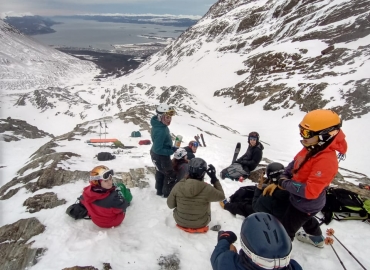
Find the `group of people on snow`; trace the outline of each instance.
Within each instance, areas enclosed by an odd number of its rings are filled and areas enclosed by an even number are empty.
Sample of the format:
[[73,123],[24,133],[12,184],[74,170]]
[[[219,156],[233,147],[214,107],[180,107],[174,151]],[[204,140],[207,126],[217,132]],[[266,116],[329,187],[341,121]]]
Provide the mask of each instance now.
[[[324,246],[324,237],[315,216],[325,205],[325,192],[338,170],[337,151],[342,155],[347,152],[347,144],[342,130],[340,117],[334,111],[321,109],[308,112],[298,126],[303,147],[286,167],[276,162],[270,163],[266,169],[267,180],[261,173],[257,186],[242,187],[228,200],[217,176],[215,167],[194,155],[199,145],[197,141],[191,141],[187,147],[183,148],[174,147],[168,126],[177,112],[167,104],[160,104],[151,120],[152,129],[151,134],[153,144],[149,154],[156,168],[155,181],[156,194],[167,199],[167,205],[171,209],[178,228],[191,233],[203,233],[208,231],[211,218],[211,202],[220,202],[220,206],[234,215],[238,214],[246,217],[240,231],[240,241],[242,248],[238,253],[233,243],[238,239],[232,231],[219,231],[217,244],[211,256],[211,263],[214,270],[229,269],[302,269],[298,263],[290,258],[294,238],[320,248]],[[90,185],[84,189],[81,200],[93,222],[98,226],[106,228],[119,225],[123,221],[126,209],[132,198],[130,191],[122,184],[112,184],[113,171],[104,166],[97,166],[90,172]],[[259,134],[255,131],[248,134],[248,150],[229,167],[220,172],[221,179],[228,178],[236,179],[235,172],[246,179],[261,161],[264,147],[260,141]],[[205,175],[209,176],[211,184],[204,182]],[[298,232],[301,226],[305,232]],[[249,193],[249,197],[242,195]]]

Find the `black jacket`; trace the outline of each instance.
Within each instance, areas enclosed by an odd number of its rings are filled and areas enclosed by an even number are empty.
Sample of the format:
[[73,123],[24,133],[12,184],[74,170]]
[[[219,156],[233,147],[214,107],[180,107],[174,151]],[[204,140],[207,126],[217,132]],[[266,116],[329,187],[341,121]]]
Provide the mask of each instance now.
[[249,172],[254,170],[258,165],[262,159],[263,151],[264,147],[263,146],[260,142],[255,146],[249,146],[246,152],[243,156],[236,160],[236,162],[242,165],[244,170]]
[[191,148],[191,147],[188,146],[183,148],[187,151],[187,159],[190,160],[194,158],[195,158],[195,156]]
[[287,191],[276,188],[271,197],[270,195],[263,196],[262,194],[263,190],[256,188],[254,194],[252,205],[254,212],[263,212],[271,214],[277,218],[281,221],[290,203],[289,201],[290,193]]

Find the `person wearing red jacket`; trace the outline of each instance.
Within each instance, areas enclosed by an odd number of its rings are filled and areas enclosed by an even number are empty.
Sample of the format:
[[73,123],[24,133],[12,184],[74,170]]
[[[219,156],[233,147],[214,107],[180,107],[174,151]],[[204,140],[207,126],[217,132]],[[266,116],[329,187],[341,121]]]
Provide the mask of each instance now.
[[[114,185],[112,179],[114,172],[107,167],[102,165],[101,165],[94,168],[90,173],[90,185],[84,188],[81,199],[81,203],[85,206],[93,223],[102,228],[108,228],[115,227],[121,224],[125,217],[125,212],[129,202],[124,197],[122,189],[118,185]],[[132,198],[131,193],[126,188],[125,192],[130,195],[129,201]]]
[[[308,243],[320,248],[324,247],[324,239],[318,222],[314,216],[323,208],[326,202],[326,190],[334,178],[338,171],[339,165],[338,159],[343,158],[347,150],[347,145],[343,131],[341,129],[341,119],[336,113],[330,110],[319,109],[307,113],[299,125],[300,134],[302,138],[301,142],[303,146],[302,150],[295,156],[293,161],[287,166],[282,176],[278,182],[278,186],[290,192],[290,204],[282,220],[282,223],[292,240],[296,236],[298,240]],[[272,193],[275,186],[271,185],[265,189],[264,194]],[[297,232],[302,225],[304,232]]]

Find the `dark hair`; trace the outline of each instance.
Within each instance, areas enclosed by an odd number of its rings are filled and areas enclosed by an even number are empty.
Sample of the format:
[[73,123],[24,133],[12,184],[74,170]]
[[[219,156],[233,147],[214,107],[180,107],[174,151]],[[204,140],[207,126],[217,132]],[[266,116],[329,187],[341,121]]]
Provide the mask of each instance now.
[[188,163],[188,160],[184,158],[182,158],[178,160],[174,158],[172,160],[172,166],[175,172],[177,173],[179,169],[180,165],[185,164],[183,163]]

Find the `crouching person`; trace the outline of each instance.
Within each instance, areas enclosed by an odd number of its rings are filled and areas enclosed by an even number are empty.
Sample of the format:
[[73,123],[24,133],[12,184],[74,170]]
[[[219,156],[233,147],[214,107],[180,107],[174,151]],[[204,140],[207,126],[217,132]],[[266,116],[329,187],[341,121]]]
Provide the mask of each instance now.
[[[211,220],[211,211],[210,202],[216,202],[224,199],[225,197],[224,192],[220,183],[216,176],[216,171],[213,165],[210,164],[207,168],[207,164],[202,158],[193,158],[189,163],[189,173],[188,177],[181,180],[175,185],[167,199],[167,204],[170,209],[174,209],[173,215],[178,227],[183,230],[192,233],[203,233],[208,231],[208,225]],[[211,179],[211,185],[204,182],[204,177],[207,172]]]
[[112,179],[114,172],[105,166],[101,165],[94,168],[90,173],[90,186],[85,187],[81,198],[81,202],[86,208],[93,223],[102,228],[109,228],[117,226],[121,224],[125,216],[126,209],[132,199],[131,191],[125,187],[122,183],[118,184],[114,184]]
[[270,269],[293,270],[302,270],[302,267],[294,260],[290,259],[292,248],[292,244],[290,238],[282,225],[276,218],[269,214],[265,213],[256,213],[247,217],[243,222],[240,233],[241,237],[241,244],[242,248],[238,254],[233,243],[237,240],[237,236],[231,231],[220,231],[218,234],[218,242],[211,256],[211,262],[213,270],[222,270],[226,269],[231,270],[257,270]]

